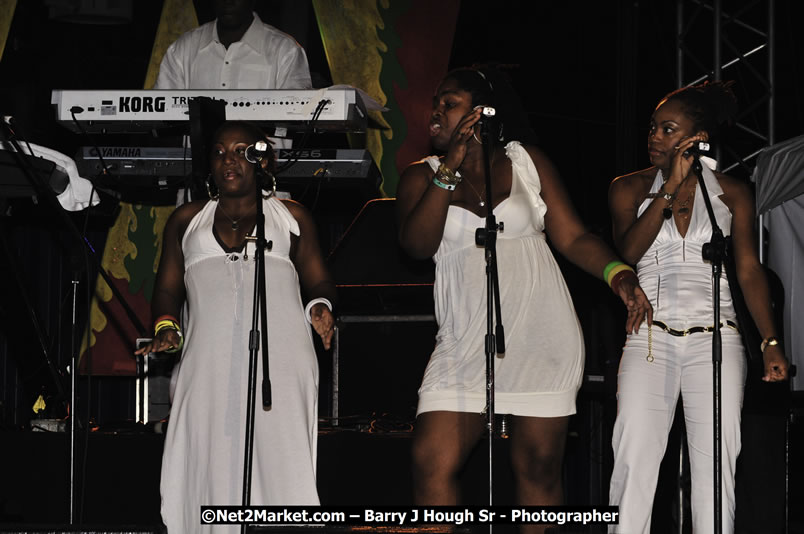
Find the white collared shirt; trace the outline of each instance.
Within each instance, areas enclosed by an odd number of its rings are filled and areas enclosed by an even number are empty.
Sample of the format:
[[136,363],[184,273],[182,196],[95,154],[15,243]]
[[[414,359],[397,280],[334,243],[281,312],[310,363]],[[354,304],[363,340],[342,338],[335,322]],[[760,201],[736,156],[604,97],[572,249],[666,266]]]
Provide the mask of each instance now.
[[154,89],[310,89],[312,85],[305,51],[292,37],[265,23],[254,12],[254,20],[241,40],[230,44],[228,49],[219,41],[216,20],[185,33],[170,45],[163,58]]

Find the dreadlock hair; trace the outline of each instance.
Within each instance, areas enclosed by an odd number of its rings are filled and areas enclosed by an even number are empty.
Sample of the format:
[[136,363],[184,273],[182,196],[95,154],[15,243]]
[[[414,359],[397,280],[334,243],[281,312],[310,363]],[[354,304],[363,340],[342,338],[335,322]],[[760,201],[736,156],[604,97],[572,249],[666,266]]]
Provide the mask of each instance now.
[[707,131],[711,141],[717,140],[723,127],[734,123],[737,113],[737,100],[731,88],[734,83],[733,81],[718,82],[704,82],[703,84],[681,88],[674,91],[665,96],[658,104],[657,108],[669,101],[679,101],[682,105],[684,114],[692,120],[697,131]]
[[447,73],[444,79],[450,79],[455,81],[460,89],[467,91],[472,96],[472,106],[489,106],[495,108],[496,112],[494,119],[490,121],[490,132],[493,139],[503,143],[513,140],[529,143],[535,142],[536,136],[529,123],[520,99],[513,88],[509,78],[501,69],[502,65],[475,65],[471,67],[457,68]]

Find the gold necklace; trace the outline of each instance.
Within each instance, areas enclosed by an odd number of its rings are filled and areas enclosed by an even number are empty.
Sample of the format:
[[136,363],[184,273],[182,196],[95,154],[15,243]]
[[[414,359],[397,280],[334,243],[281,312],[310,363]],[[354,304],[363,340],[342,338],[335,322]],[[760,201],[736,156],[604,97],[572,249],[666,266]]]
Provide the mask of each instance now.
[[[480,194],[470,181],[467,178],[465,181],[470,187],[478,198],[480,207],[484,207],[486,203],[485,202],[485,189],[482,197]],[[496,155],[496,149],[492,153],[490,162],[489,166],[493,171],[493,166]]]
[[225,210],[220,202],[218,202],[218,208],[220,208],[221,212],[230,222],[232,230],[237,230],[239,227],[239,223],[243,217],[241,216],[235,219],[229,216],[229,215]]
[[687,197],[685,201],[678,203],[678,207],[677,212],[680,215],[685,218],[689,216],[689,212],[690,210],[688,206],[693,197],[697,186],[697,182],[696,182]]
[[479,200],[479,206],[481,207],[485,206],[485,202],[484,197],[481,197],[481,196],[476,189],[469,180],[466,180],[466,182],[470,187],[478,198]]

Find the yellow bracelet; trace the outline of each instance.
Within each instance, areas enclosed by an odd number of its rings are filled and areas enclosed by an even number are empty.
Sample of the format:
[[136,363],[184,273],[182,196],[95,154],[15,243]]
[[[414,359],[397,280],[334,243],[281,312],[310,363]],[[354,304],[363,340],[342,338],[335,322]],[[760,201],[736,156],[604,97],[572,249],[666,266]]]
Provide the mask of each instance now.
[[165,329],[169,329],[180,330],[180,326],[174,321],[169,319],[165,319],[160,321],[155,324],[154,331],[154,335],[158,334],[161,330]]
[[631,267],[625,264],[621,264],[615,266],[609,270],[606,281],[610,288],[611,287],[614,276],[619,273],[623,271],[634,271]]
[[155,326],[155,331],[154,336],[156,337],[160,331],[169,329],[175,331],[178,336],[180,340],[178,346],[166,350],[163,352],[169,353],[173,353],[177,352],[182,349],[184,342],[183,334],[179,325],[174,321],[169,319],[165,319],[158,322]]

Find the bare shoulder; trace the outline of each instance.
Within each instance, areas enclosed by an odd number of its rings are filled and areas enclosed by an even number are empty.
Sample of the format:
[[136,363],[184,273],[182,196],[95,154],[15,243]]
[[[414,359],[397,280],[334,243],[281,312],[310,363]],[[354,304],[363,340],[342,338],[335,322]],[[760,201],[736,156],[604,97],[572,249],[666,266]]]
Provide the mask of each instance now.
[[176,228],[180,228],[183,231],[194,217],[198,214],[209,201],[205,199],[203,200],[197,200],[183,204],[175,209],[170,216],[167,224],[172,225]]
[[183,204],[175,209],[170,215],[166,223],[164,232],[166,237],[165,244],[174,244],[179,245],[191,221],[203,208],[210,200],[205,199],[203,200],[198,200]]
[[545,151],[537,145],[521,143],[521,147],[525,150],[533,163],[538,173],[543,186],[561,180],[559,171],[551,159]]
[[753,194],[749,185],[744,181],[723,173],[715,172],[715,176],[723,192],[722,200],[733,212],[736,207],[745,207],[753,204]]
[[609,193],[612,198],[617,197],[623,197],[633,199],[637,199],[641,202],[648,193],[658,171],[655,167],[651,167],[628,174],[616,177],[612,181],[609,188]]
[[658,171],[655,167],[649,167],[651,168],[644,169],[627,174],[615,177],[611,183],[611,187],[624,189],[639,188],[644,187],[646,183],[649,188],[655,178]]
[[434,172],[427,160],[420,160],[409,165],[402,173],[397,189],[397,193],[398,207],[406,206],[411,207],[416,200],[422,195],[429,185],[433,177]]
[[714,174],[725,194],[729,195],[733,194],[736,195],[751,195],[751,190],[748,184],[744,181],[729,175],[718,172],[715,172]]
[[428,184],[433,174],[432,168],[426,159],[420,160],[410,164],[405,168],[400,179],[407,180],[426,180]]
[[290,199],[279,199],[282,203],[295,218],[299,216],[311,216],[309,211],[304,205],[297,201]]
[[529,155],[535,163],[536,159],[543,160],[549,160],[547,155],[539,146],[531,144],[521,143],[520,144],[522,147]]
[[532,144],[526,144],[522,143],[521,146],[527,153],[537,168],[537,170],[542,170],[546,168],[554,168],[554,165],[549,157],[544,150],[537,146]]
[[283,204],[288,210],[293,217],[299,224],[304,225],[312,222],[312,215],[308,209],[304,205],[297,201],[290,199],[280,199]]

